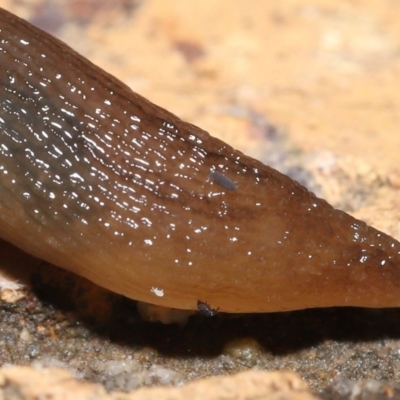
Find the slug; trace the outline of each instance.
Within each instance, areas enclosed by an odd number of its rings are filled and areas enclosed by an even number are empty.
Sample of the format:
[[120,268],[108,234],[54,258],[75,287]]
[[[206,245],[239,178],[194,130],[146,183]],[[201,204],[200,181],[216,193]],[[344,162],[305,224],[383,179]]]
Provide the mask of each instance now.
[[[287,176],[235,150],[230,146],[145,99],[53,37],[4,10],[0,10],[0,237],[34,256],[83,276],[103,287],[131,298],[160,306],[186,310],[197,310],[199,300],[223,312],[267,312],[331,306],[400,307],[400,242],[333,207]],[[210,172],[218,170],[218,174],[209,179]]]

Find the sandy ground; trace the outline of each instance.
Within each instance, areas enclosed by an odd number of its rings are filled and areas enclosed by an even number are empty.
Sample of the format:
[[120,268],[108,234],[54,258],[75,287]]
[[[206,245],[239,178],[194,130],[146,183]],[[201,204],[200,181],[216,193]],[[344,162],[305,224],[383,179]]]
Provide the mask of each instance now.
[[[398,166],[400,106],[400,24],[400,4],[391,0],[348,1],[332,2],[327,0],[268,2],[258,0],[219,2],[208,0],[189,2],[184,0],[154,1],[0,1],[0,5],[64,40],[75,49],[149,99],[255,157],[294,177],[334,205],[400,239],[400,170]],[[162,382],[177,383],[208,376],[229,374],[248,369],[287,370],[296,371],[317,390],[327,389],[337,377],[361,380],[378,379],[395,384],[400,381],[400,310],[367,310],[347,309],[309,310],[290,313],[231,317],[222,315],[212,319],[193,317],[185,328],[144,323],[139,319],[133,303],[104,292],[83,288],[95,294],[80,304],[81,295],[71,293],[72,284],[62,291],[54,280],[37,273],[33,292],[17,303],[3,303],[1,310],[0,362],[29,365],[34,362],[69,367],[78,377],[104,383],[107,388],[129,389]],[[74,280],[67,274],[65,280],[69,282]]]

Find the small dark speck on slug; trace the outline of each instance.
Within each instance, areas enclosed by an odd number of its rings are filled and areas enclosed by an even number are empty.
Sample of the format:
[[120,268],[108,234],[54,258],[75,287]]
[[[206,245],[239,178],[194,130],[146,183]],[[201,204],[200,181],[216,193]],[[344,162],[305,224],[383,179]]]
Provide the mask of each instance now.
[[200,313],[204,315],[204,316],[211,317],[216,316],[218,313],[218,307],[217,309],[213,309],[205,302],[203,302],[199,300],[197,303],[197,307]]
[[223,188],[231,191],[235,191],[237,189],[236,185],[231,179],[220,173],[216,171],[212,171],[209,175],[209,179],[211,179],[217,183],[217,184]]

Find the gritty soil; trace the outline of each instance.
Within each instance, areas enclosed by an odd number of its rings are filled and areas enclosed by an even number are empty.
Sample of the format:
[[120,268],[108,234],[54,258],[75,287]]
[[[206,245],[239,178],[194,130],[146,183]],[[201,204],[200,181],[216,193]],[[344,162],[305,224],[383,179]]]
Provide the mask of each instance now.
[[[261,0],[218,2],[211,0],[192,2],[184,0],[54,1],[0,0],[0,5],[65,41],[75,49],[149,99],[254,157],[288,174],[337,207],[400,239],[400,169],[398,165],[400,108],[400,4],[391,0],[345,1],[320,0],[269,2]],[[376,380],[398,385],[400,381],[400,310],[342,309],[305,310],[285,313],[231,316],[220,314],[215,317],[193,316],[185,327],[148,323],[141,320],[133,302],[98,288],[61,270],[31,260],[34,286],[20,300],[0,302],[0,364],[38,364],[67,367],[78,378],[103,383],[107,389],[129,390],[143,385],[176,384],[203,377],[232,374],[249,369],[297,371],[316,391],[322,391],[327,398],[339,398],[346,379],[363,381]]]

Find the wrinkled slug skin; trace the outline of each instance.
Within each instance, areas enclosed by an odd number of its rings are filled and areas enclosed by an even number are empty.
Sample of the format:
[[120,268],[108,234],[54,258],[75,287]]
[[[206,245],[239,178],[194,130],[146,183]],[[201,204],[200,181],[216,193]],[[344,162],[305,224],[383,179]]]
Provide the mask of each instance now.
[[[134,299],[179,309],[197,309],[198,300],[227,312],[261,312],[332,306],[400,307],[400,244],[394,239],[335,209],[286,176],[239,152],[200,129],[183,121],[146,100],[57,40],[6,11],[0,10],[0,229],[1,237],[33,255],[86,277],[100,285]],[[225,182],[234,182],[235,190],[228,190],[209,177],[213,171],[218,172]]]

